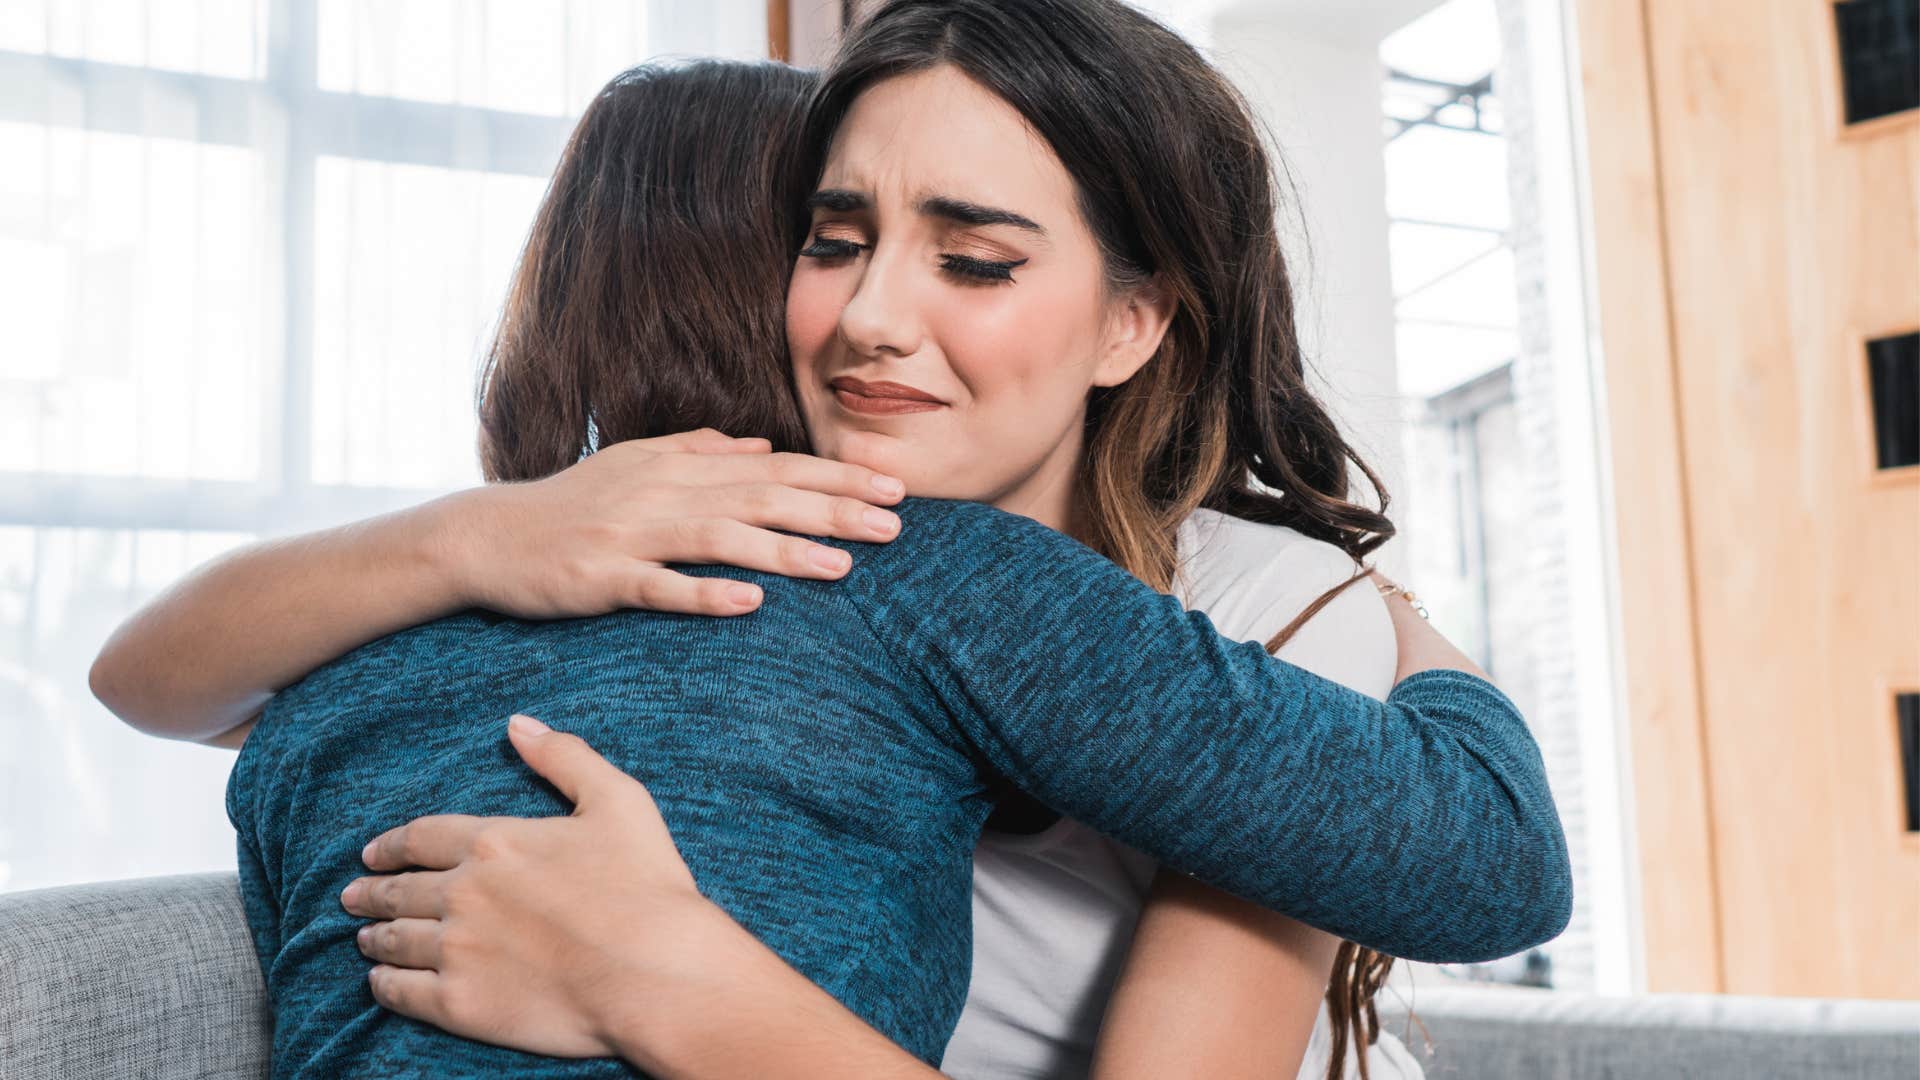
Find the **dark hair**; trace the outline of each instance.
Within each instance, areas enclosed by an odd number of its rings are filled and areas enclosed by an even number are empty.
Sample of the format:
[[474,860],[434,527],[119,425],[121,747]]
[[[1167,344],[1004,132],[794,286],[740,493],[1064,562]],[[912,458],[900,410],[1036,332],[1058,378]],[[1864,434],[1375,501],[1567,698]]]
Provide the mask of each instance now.
[[[1360,561],[1394,533],[1379,479],[1351,448],[1307,385],[1288,270],[1278,238],[1275,174],[1250,111],[1232,86],[1178,35],[1116,0],[895,0],[876,9],[847,39],[809,105],[786,203],[792,243],[804,241],[803,201],[817,183],[834,134],[858,95],[881,80],[941,65],[951,66],[1008,102],[1051,147],[1076,183],[1080,210],[1101,250],[1110,289],[1148,285],[1174,300],[1176,311],[1160,350],[1129,382],[1093,392],[1089,409],[1075,530],[1084,540],[1156,588],[1169,589],[1175,575],[1177,526],[1202,505],[1248,520],[1286,526],[1341,547],[1357,562],[1354,577],[1321,597],[1268,645],[1276,650],[1303,622],[1365,573]],[[1379,1028],[1372,1002],[1392,959],[1349,943],[1342,944],[1326,999],[1336,1027],[1330,1077],[1340,1076],[1349,1039],[1371,1044]],[[1381,512],[1348,499],[1350,466],[1375,489]]]
[[616,77],[596,96],[569,139],[520,257],[480,382],[480,457],[488,480],[528,480],[556,473],[600,445],[703,427],[768,438],[781,450],[805,449],[805,436],[787,365],[782,301],[789,264],[777,224],[774,151],[791,140],[815,76],[780,64],[700,61],[678,65],[641,65]]

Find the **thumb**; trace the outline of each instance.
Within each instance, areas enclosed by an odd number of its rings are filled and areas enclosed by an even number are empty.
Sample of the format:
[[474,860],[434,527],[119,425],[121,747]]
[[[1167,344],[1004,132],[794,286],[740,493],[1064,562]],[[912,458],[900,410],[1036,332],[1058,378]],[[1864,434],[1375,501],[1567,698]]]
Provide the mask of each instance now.
[[523,715],[515,715],[509,719],[509,737],[517,752],[534,771],[554,785],[577,808],[587,801],[601,797],[615,784],[635,781],[592,749],[584,740],[575,735],[554,731],[537,719]]

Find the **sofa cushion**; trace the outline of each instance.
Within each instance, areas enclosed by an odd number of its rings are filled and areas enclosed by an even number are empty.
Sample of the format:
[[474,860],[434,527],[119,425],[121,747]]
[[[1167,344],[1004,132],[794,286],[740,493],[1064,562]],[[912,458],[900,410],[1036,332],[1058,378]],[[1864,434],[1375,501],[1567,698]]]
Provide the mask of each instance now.
[[212,873],[101,883],[0,895],[0,1074],[12,1080],[256,1078],[268,1076],[271,1035],[267,999],[232,873]]
[[1382,1029],[1397,1034],[1424,1065],[1429,1080],[1625,1080],[1651,1077],[1741,1080],[1912,1080],[1920,1075],[1920,1002],[1772,998],[1697,994],[1613,996],[1495,987],[1421,987],[1412,1002],[1415,1021],[1408,1023],[1406,1003],[1383,993],[1380,1000]]

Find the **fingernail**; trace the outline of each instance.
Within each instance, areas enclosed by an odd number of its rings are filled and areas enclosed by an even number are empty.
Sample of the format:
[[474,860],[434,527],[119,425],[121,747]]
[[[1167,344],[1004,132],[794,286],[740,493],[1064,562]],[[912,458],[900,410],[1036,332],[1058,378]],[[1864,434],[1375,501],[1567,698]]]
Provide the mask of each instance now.
[[361,888],[361,880],[355,880],[344,889],[341,895],[342,904],[350,906],[357,902]]
[[902,495],[905,491],[903,482],[895,478],[884,476],[875,476],[872,481],[873,487],[882,494],[890,497]]
[[814,547],[809,554],[810,561],[820,569],[833,572],[843,571],[850,566],[851,557],[844,552],[834,549],[822,547]]
[[376,851],[377,841],[370,841],[363,849],[361,854],[363,863],[371,864]]
[[524,735],[542,735],[548,733],[551,729],[540,721],[530,716],[515,714],[510,719],[509,724],[512,729]]
[[356,934],[356,940],[359,946],[363,948],[368,944],[372,931],[371,925],[360,927]]
[[761,597],[757,587],[738,583],[727,590],[727,596],[730,602],[739,607],[750,607],[756,605]]
[[863,515],[865,521],[873,530],[886,534],[892,534],[898,528],[898,520],[897,516],[887,511],[876,508],[868,508]]

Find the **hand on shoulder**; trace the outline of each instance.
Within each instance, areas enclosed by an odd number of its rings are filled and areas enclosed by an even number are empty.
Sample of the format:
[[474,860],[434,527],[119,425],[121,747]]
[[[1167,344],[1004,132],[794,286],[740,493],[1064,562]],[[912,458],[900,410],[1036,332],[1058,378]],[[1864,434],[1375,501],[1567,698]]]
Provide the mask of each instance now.
[[852,565],[848,553],[804,538],[819,536],[880,543],[899,534],[899,518],[887,509],[905,494],[901,483],[862,467],[801,454],[775,454],[765,439],[732,439],[711,429],[610,445],[555,475],[530,482],[493,484],[448,498],[438,530],[450,569],[471,605],[526,618],[576,617],[629,608],[731,616],[755,610],[763,599],[757,586],[721,578],[698,578],[671,570],[670,563],[727,565],[795,577],[836,580]]

